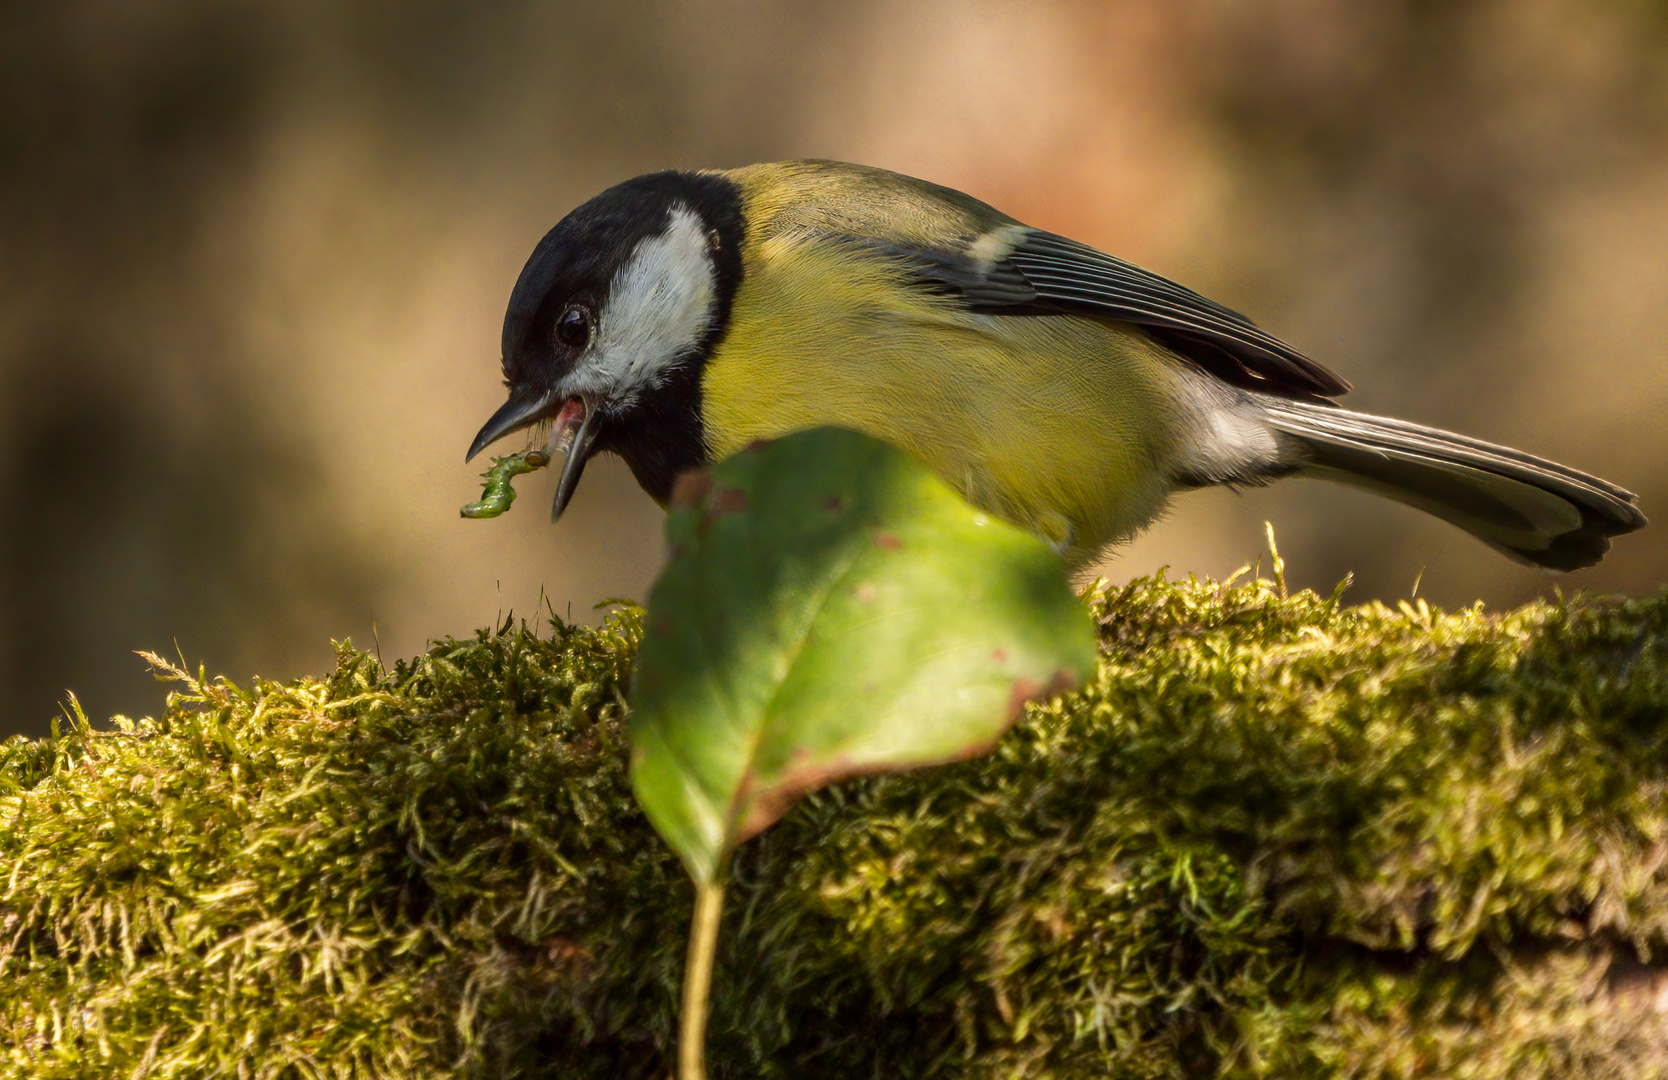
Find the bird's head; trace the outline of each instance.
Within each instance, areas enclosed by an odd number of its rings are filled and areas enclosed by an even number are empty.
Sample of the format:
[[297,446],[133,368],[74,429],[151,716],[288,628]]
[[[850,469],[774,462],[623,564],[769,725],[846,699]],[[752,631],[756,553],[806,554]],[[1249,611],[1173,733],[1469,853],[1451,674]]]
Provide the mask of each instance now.
[[468,459],[504,436],[546,420],[552,423],[550,450],[567,451],[553,503],[553,520],[562,514],[591,455],[604,449],[622,453],[645,490],[664,503],[678,472],[704,463],[699,408],[699,366],[721,335],[740,275],[741,203],[733,183],[716,174],[665,172],[638,177],[609,189],[570,213],[540,241],[523,269],[510,297],[502,335],[502,366],[509,397],[474,437]]

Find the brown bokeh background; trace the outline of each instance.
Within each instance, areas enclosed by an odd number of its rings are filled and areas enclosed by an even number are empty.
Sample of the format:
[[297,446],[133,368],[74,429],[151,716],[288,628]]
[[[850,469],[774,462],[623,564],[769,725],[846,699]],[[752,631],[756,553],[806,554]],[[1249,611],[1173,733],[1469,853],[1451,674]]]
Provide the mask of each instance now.
[[[1025,220],[1120,253],[1244,311],[1357,383],[1349,404],[1513,443],[1637,489],[1647,513],[1668,514],[1668,371],[1668,15],[1659,0],[1181,0],[495,3],[371,0],[14,0],[0,7],[0,731],[42,732],[69,688],[94,716],[155,711],[161,696],[131,649],[172,652],[238,679],[324,670],[332,636],[378,647],[388,660],[550,599],[557,612],[587,619],[600,598],[643,595],[659,563],[659,512],[612,460],[593,467],[561,526],[546,523],[549,477],[524,478],[518,511],[494,522],[460,521],[455,509],[479,490],[462,450],[500,398],[496,353],[503,303],[526,254],[557,217],[607,184],[650,169],[817,156],[866,161],[962,188]],[[1352,599],[1424,596],[1436,603],[1510,605],[1561,587],[1653,591],[1668,573],[1662,527],[1622,541],[1600,569],[1549,580],[1408,509],[1313,482],[1195,494],[1103,570],[1118,579],[1160,567],[1219,575],[1258,557],[1272,519],[1293,581],[1325,590],[1353,571]]]

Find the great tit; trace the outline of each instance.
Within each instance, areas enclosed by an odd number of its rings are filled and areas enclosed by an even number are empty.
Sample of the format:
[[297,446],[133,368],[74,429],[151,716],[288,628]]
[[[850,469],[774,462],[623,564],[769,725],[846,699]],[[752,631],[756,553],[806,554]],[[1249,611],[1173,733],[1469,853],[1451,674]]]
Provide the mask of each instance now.
[[1616,537],[1646,524],[1633,494],[1604,480],[1520,451],[1413,423],[1347,411],[1332,402],[1349,383],[1237,313],[1162,277],[1060,235],[1029,227],[958,191],[873,167],[812,159],[717,171],[663,171],[622,182],[574,210],[540,240],[513,287],[502,333],[502,363],[509,399],[479,430],[468,457],[513,431],[549,421],[551,450],[565,452],[552,517],[561,516],[591,455],[618,453],[648,494],[665,506],[677,476],[762,440],[825,424],[859,430],[909,451],[981,508],[1037,533],[1078,567],[1153,521],[1172,492],[1216,484],[1252,485],[1295,474],[1345,482],[1406,502],[1456,525],[1515,560],[1557,571],[1594,565]]

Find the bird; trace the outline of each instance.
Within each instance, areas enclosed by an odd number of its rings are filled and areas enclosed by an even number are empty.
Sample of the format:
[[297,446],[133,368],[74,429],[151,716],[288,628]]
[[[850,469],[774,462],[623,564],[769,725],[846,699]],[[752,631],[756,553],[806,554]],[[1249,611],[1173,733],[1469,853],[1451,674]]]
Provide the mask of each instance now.
[[550,451],[564,453],[551,519],[562,516],[590,458],[606,451],[623,458],[641,487],[664,508],[678,478],[760,441],[827,424],[859,431],[913,454],[978,508],[1035,533],[1078,569],[1157,519],[1173,493],[1215,485],[1250,486],[1294,475],[1342,482],[1409,504],[1457,526],[1515,561],[1554,572],[1595,565],[1617,537],[1646,525],[1633,493],[1600,478],[1509,447],[1402,420],[1345,410],[1333,400],[1351,388],[1344,379],[1238,313],[1168,279],[1064,236],[1028,226],[957,190],[879,168],[827,160],[797,160],[724,170],[665,170],[622,181],[571,211],[538,242],[512,289],[502,330],[501,362],[508,398],[476,434],[467,458],[516,430],[548,424]]

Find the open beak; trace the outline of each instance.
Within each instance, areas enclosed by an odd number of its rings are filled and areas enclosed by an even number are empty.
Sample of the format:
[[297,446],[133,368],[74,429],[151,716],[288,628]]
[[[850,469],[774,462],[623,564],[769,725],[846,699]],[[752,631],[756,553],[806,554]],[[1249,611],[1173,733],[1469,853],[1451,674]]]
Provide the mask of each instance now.
[[[552,453],[563,452],[565,456],[552,507],[552,523],[560,518],[579,482],[592,444],[599,428],[596,418],[600,401],[589,396],[568,398],[555,415],[549,446]],[[491,417],[476,436],[466,457],[467,462],[494,441],[543,419],[548,413],[552,398],[547,394],[537,396],[512,394],[511,398]]]
[[559,520],[580,480],[593,441],[597,432],[598,402],[588,398],[574,397],[565,402],[557,415],[551,438],[551,450],[563,450],[566,455],[553,500],[551,518],[552,524]]
[[513,392],[505,404],[498,409],[480,430],[474,439],[466,456],[466,463],[471,460],[490,444],[505,436],[529,426],[539,420],[548,408],[552,397],[549,393],[537,394],[528,394],[518,391]]

